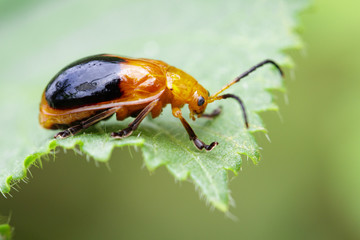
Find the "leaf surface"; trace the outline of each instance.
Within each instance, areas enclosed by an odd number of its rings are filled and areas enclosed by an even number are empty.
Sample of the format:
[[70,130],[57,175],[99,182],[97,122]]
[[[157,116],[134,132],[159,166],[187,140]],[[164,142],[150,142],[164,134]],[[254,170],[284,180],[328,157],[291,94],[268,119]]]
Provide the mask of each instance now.
[[12,233],[10,225],[6,224],[0,224],[0,240],[10,240],[12,235]]
[[[207,143],[218,140],[219,144],[212,152],[198,151],[190,141],[179,120],[174,118],[168,106],[160,117],[155,119],[146,119],[132,136],[119,141],[109,138],[109,133],[126,127],[131,118],[119,123],[113,118],[108,121],[102,122],[78,135],[64,140],[55,140],[51,137],[57,132],[41,129],[38,123],[38,106],[43,89],[54,74],[70,62],[85,56],[105,52],[127,56],[160,59],[191,74],[213,94],[238,75],[264,59],[271,58],[285,66],[291,66],[291,60],[283,53],[284,49],[301,47],[301,42],[294,31],[297,13],[308,5],[306,0],[292,1],[275,0],[235,1],[137,1],[113,3],[109,1],[94,2],[91,8],[82,11],[85,1],[61,1],[30,5],[3,16],[0,25],[1,52],[0,87],[1,134],[0,144],[0,191],[4,194],[9,193],[11,184],[26,177],[28,168],[39,158],[46,157],[58,146],[68,149],[78,146],[81,151],[99,161],[108,161],[114,148],[128,145],[141,147],[146,165],[151,171],[164,164],[177,179],[184,180],[190,178],[211,203],[220,210],[227,211],[229,207],[228,170],[236,173],[240,170],[243,154],[256,163],[260,160],[259,148],[252,133],[258,131],[267,132],[258,112],[278,109],[269,90],[284,90],[283,80],[271,66],[263,67],[227,91],[240,96],[245,103],[249,117],[250,129],[245,129],[241,111],[237,103],[231,99],[215,102],[207,107],[209,112],[219,106],[223,107],[223,113],[214,120],[200,119],[188,121],[200,139]],[[187,117],[188,111],[185,106],[182,114]]]

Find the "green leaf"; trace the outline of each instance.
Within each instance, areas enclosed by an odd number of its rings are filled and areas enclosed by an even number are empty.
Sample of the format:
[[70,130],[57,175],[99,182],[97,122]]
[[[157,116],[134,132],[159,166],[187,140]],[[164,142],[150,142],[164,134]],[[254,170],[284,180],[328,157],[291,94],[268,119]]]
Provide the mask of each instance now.
[[0,224],[0,240],[10,240],[11,238],[12,233],[10,225],[6,224]]
[[[218,140],[219,144],[212,152],[198,151],[189,140],[186,132],[179,121],[172,116],[168,106],[158,119],[146,119],[132,136],[119,141],[110,138],[109,133],[126,127],[131,120],[117,122],[113,119],[100,123],[77,136],[62,140],[54,140],[52,137],[56,131],[43,130],[38,123],[38,106],[43,89],[54,74],[69,62],[88,55],[105,52],[128,56],[161,59],[191,74],[212,93],[252,66],[267,58],[273,59],[285,66],[291,66],[291,61],[282,50],[290,48],[300,48],[302,43],[294,32],[297,13],[306,6],[307,0],[292,1],[274,0],[238,1],[147,1],[141,0],[124,2],[100,1],[90,3],[91,7],[83,9],[87,1],[60,1],[14,7],[12,13],[0,16],[0,32],[2,57],[0,75],[1,86],[0,91],[1,130],[0,173],[0,192],[9,193],[11,185],[27,177],[27,169],[39,159],[49,157],[57,146],[73,150],[77,145],[80,151],[98,161],[108,161],[114,146],[141,146],[146,166],[152,171],[164,164],[178,180],[190,178],[210,203],[222,211],[227,211],[229,207],[228,169],[236,174],[241,169],[242,155],[248,156],[255,164],[260,160],[259,148],[252,133],[258,131],[267,133],[258,112],[278,109],[269,90],[275,89],[284,91],[283,81],[273,68],[265,67],[245,79],[227,91],[240,96],[245,103],[251,128],[246,131],[238,104],[230,100],[215,102],[208,107],[208,112],[219,106],[223,106],[223,113],[214,120],[199,119],[195,122],[188,121],[201,140],[207,143]],[[2,8],[10,7],[11,3],[3,4]],[[184,108],[184,116],[189,112]]]

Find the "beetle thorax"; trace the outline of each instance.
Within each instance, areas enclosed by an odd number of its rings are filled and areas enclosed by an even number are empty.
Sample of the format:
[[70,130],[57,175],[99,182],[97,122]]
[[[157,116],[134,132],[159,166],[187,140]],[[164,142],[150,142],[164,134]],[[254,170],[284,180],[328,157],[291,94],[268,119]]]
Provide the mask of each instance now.
[[172,97],[172,104],[174,105],[181,106],[190,102],[194,93],[194,91],[198,83],[192,76],[177,68],[170,66],[167,71],[167,88],[171,91]]
[[201,85],[190,75],[181,70],[171,66],[168,68],[167,75],[167,87],[171,95],[171,103],[172,107],[183,107],[184,104],[188,104],[190,112],[190,118],[195,119],[194,116],[196,115],[201,116],[205,109],[207,105],[208,91]]

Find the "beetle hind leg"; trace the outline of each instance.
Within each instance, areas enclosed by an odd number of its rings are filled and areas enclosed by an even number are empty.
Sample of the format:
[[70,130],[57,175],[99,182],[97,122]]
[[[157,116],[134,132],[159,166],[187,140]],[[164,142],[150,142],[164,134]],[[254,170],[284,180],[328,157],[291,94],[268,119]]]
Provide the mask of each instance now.
[[113,114],[119,109],[117,108],[112,108],[101,112],[81,122],[80,123],[80,124],[73,126],[65,130],[58,133],[53,137],[56,138],[66,138],[74,135],[80,131],[89,127],[100,121],[105,119],[109,117]]
[[57,133],[58,134],[54,135],[54,138],[61,138],[59,139],[63,138],[66,138],[70,136],[72,136],[79,132],[79,131],[83,129],[83,127],[80,123],[79,125],[76,125],[65,130]]

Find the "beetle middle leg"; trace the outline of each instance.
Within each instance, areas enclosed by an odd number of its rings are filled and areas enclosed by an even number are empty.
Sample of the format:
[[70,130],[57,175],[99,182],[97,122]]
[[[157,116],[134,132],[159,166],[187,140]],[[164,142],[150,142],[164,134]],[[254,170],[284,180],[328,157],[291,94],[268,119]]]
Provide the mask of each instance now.
[[[180,119],[180,120],[188,134],[190,139],[199,150],[203,150],[201,149],[205,148],[205,150],[210,151],[216,146],[218,145],[218,142],[213,142],[209,145],[205,144],[204,142],[199,139],[189,124],[182,116],[181,110],[180,109],[175,107],[175,108],[172,109],[173,113],[174,116]],[[218,112],[217,116],[219,114]]]
[[137,116],[134,121],[129,124],[127,128],[123,129],[118,132],[112,132],[111,135],[112,137],[117,138],[123,138],[127,137],[131,135],[133,131],[135,131],[140,124],[147,115],[151,112],[154,107],[158,104],[159,100],[155,100],[146,106]]
[[79,131],[87,128],[104,119],[111,116],[113,114],[119,109],[117,108],[112,108],[101,112],[81,122],[80,123],[80,124],[73,126],[65,130],[58,133],[53,137],[56,138],[65,138],[74,135],[79,132]]

